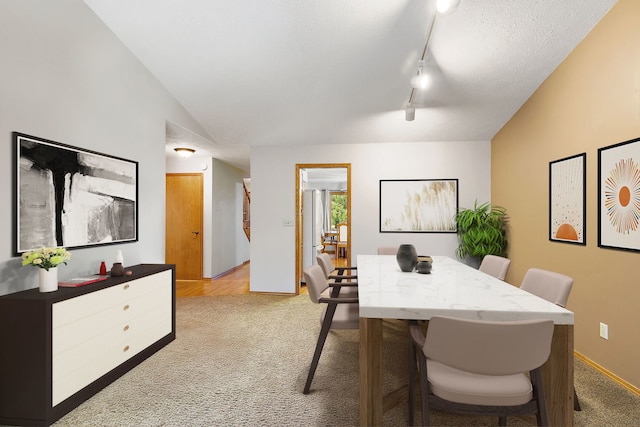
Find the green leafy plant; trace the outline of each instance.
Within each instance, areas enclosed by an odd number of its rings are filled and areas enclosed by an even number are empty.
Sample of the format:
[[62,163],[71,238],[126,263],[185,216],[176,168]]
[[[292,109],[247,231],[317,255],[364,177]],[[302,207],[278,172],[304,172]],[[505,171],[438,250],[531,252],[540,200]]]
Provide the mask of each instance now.
[[457,256],[461,259],[472,258],[479,264],[485,255],[490,255],[506,256],[507,244],[506,234],[507,218],[506,211],[503,207],[491,205],[490,201],[479,205],[477,199],[474,203],[473,208],[460,208],[456,214],[455,218],[457,225],[457,231],[460,243],[456,251]]

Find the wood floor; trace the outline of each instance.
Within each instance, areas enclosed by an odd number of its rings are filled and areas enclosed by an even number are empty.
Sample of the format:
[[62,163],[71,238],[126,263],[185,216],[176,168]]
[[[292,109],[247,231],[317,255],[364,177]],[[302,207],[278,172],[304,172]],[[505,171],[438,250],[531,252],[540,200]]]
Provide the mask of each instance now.
[[[204,280],[180,280],[176,281],[176,297],[207,296],[237,295],[250,293],[249,279],[250,263],[247,262],[216,278]],[[333,259],[335,266],[346,266],[347,261],[346,258]],[[302,286],[300,290],[300,294],[306,294],[306,287]]]

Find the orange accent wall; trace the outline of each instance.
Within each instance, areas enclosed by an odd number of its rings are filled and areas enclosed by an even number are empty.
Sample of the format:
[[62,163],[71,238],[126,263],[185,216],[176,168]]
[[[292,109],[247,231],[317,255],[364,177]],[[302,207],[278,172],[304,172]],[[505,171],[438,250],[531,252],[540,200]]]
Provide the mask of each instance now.
[[[510,219],[510,257],[512,261],[507,281],[518,286],[530,266],[553,270],[575,277],[575,281],[568,305],[575,314],[575,349],[604,368],[636,387],[640,387],[640,332],[640,253],[599,248],[597,230],[597,149],[603,147],[640,137],[640,0],[620,0],[591,32],[497,134],[492,141],[492,202],[507,208]],[[586,246],[549,241],[549,161],[587,152],[587,176]],[[609,324],[609,340],[599,338],[599,322]]]

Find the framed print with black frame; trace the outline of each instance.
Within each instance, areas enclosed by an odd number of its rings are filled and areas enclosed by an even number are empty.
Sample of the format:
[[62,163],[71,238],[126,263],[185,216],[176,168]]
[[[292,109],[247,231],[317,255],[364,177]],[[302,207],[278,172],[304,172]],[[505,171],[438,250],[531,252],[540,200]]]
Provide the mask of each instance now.
[[583,245],[586,245],[586,152],[577,155],[549,162],[549,240],[553,241]]
[[455,217],[458,207],[458,179],[410,179],[408,180],[380,180],[380,213],[380,233],[457,233],[457,228]]
[[631,140],[598,149],[598,247],[635,251],[640,251],[640,138]]
[[41,246],[74,248],[133,242],[138,240],[138,162],[96,152],[13,131],[15,155],[15,198],[14,205],[15,251],[16,255]]

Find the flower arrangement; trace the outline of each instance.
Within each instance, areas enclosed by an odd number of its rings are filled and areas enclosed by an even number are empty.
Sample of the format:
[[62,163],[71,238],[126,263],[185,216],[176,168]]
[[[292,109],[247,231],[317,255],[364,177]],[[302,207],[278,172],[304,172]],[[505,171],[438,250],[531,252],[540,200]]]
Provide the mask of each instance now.
[[44,247],[29,251],[22,254],[22,266],[32,265],[47,270],[56,267],[60,264],[64,263],[66,266],[71,257],[71,253],[64,248],[60,247]]

